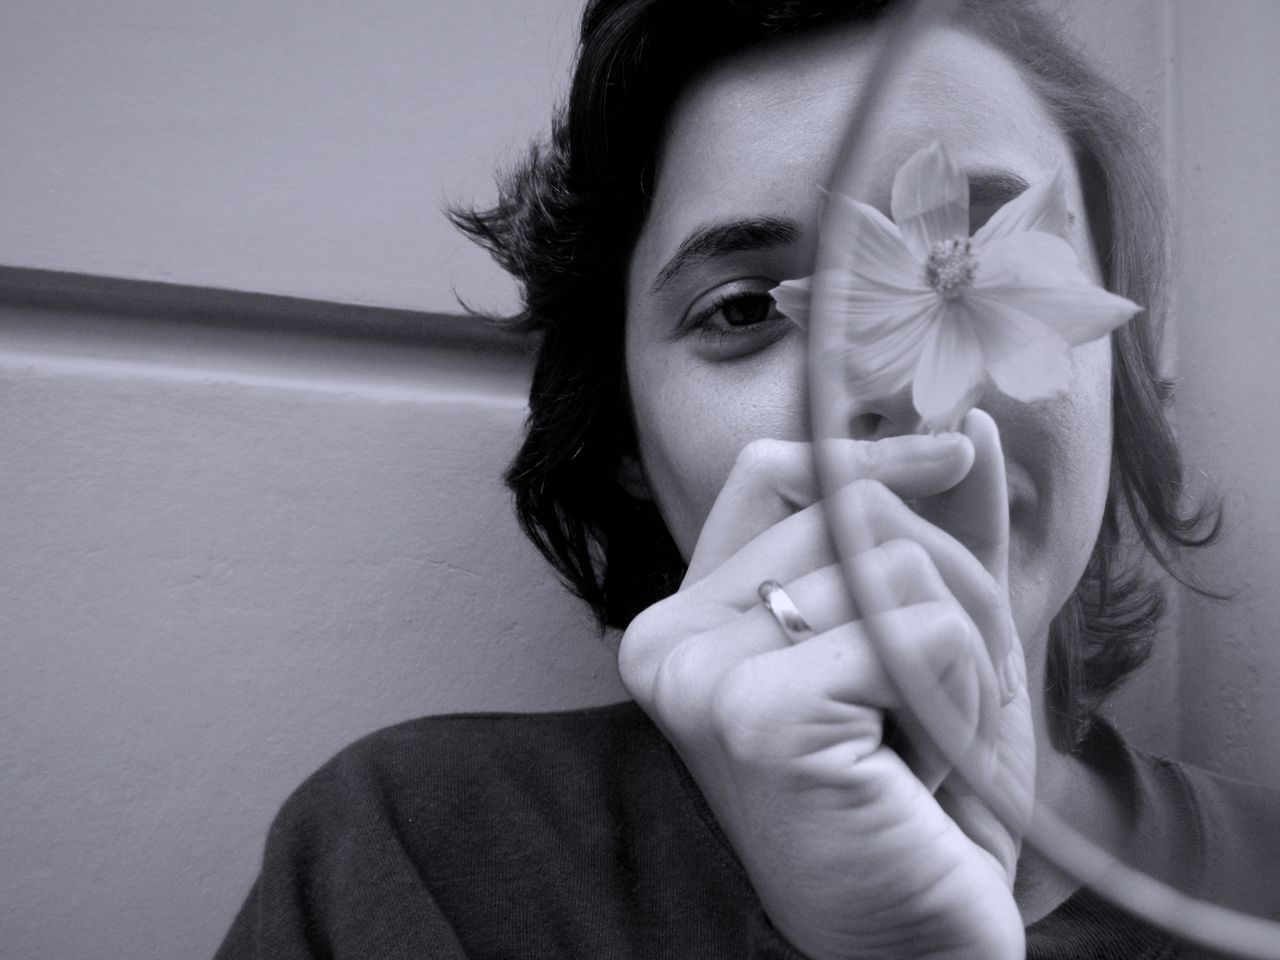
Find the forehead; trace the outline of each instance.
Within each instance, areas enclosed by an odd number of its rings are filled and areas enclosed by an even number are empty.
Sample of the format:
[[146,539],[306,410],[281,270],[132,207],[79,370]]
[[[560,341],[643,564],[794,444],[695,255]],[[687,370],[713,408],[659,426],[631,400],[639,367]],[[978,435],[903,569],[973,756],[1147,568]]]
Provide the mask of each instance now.
[[[870,68],[883,40],[882,28],[847,26],[756,47],[717,64],[690,84],[674,108],[659,156],[656,193],[632,261],[637,265],[670,249],[691,226],[745,213],[781,215],[816,221],[821,186],[826,185],[851,110],[867,86]],[[904,160],[922,146],[939,139],[966,171],[1005,170],[1034,182],[1069,157],[1063,137],[1016,67],[1004,54],[965,31],[937,26],[920,38],[871,122],[863,149],[869,150],[865,181],[857,186],[857,198],[886,209],[893,175]]]

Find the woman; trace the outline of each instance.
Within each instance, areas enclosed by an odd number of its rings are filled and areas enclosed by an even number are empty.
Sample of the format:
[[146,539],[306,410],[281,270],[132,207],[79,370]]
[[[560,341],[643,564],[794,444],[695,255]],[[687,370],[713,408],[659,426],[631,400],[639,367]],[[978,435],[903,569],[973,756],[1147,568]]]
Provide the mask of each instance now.
[[[1134,142],[1130,114],[1024,2],[975,2],[922,37],[866,138],[858,198],[888,211],[897,171],[939,141],[968,177],[974,229],[1025,188],[1061,174],[1067,213],[1062,230],[1086,274],[1147,309],[1130,324],[1072,349],[1065,391],[1031,404],[988,389],[956,430],[921,433],[916,398],[905,388],[864,395],[848,412],[838,504],[820,502],[808,444],[804,331],[773,304],[776,285],[811,273],[823,194],[848,116],[894,23],[894,3],[599,0],[588,7],[572,93],[551,140],[508,179],[496,210],[458,217],[523,284],[525,327],[542,332],[527,439],[509,474],[524,528],[604,624],[621,627],[620,670],[637,703],[554,715],[437,717],[392,728],[347,750],[296,792],[273,827],[263,871],[220,956],[1087,957],[1198,956],[1093,897],[1029,852],[920,733],[845,589],[825,532],[833,507],[866,519],[875,541],[857,561],[894,601],[883,622],[918,655],[926,681],[962,707],[957,741],[1015,808],[1027,810],[1032,792],[1142,868],[1256,912],[1278,907],[1280,884],[1264,862],[1234,852],[1243,838],[1279,826],[1275,798],[1141,757],[1094,717],[1098,705],[1145,656],[1160,607],[1159,589],[1121,561],[1127,533],[1163,564],[1169,547],[1196,544],[1205,515],[1178,514],[1179,459],[1161,408],[1168,392],[1155,374],[1162,230],[1152,175]],[[1202,830],[1190,847],[1181,843],[1191,820]]]

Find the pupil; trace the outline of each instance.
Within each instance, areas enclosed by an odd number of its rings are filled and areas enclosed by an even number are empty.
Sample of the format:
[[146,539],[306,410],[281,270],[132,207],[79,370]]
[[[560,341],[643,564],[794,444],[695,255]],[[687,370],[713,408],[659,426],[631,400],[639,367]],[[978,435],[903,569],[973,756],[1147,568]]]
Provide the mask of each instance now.
[[762,322],[767,319],[772,308],[772,302],[769,296],[738,297],[722,306],[725,321],[731,326],[745,326]]

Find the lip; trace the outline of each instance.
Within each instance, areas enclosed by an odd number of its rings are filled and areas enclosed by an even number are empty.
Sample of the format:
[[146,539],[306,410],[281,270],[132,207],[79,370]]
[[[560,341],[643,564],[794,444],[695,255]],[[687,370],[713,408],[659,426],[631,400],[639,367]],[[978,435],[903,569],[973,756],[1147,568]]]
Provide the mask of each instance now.
[[1029,472],[1019,464],[1007,463],[1006,468],[1006,475],[1009,509],[1010,535],[1016,538],[1037,536],[1036,529],[1041,520],[1039,507],[1040,501],[1039,491]]
[[1006,482],[1011,512],[1014,508],[1036,501],[1036,488],[1027,470],[1019,464],[1015,462],[1006,461]]
[[[1006,461],[1006,490],[1009,513],[1010,533],[1021,530],[1025,533],[1030,525],[1034,523],[1038,512],[1039,495],[1037,486],[1028,470],[1019,464]],[[913,498],[904,501],[911,510],[927,518],[931,515],[927,501]]]

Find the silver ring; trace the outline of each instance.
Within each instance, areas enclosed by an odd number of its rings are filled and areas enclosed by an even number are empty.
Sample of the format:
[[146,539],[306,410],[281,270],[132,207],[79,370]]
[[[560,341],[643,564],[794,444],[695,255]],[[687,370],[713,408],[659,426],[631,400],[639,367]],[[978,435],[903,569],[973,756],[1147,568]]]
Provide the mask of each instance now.
[[770,579],[762,582],[758,588],[758,593],[766,608],[780,626],[790,643],[795,644],[812,637],[815,633],[778,581]]

